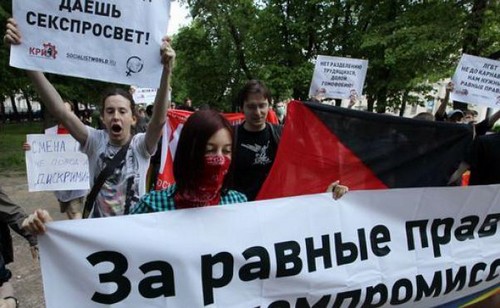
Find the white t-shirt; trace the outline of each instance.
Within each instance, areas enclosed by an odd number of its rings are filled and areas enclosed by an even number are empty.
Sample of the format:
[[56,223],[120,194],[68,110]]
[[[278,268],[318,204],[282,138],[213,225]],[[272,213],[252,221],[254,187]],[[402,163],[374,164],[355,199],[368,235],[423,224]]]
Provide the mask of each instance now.
[[[141,133],[133,136],[124,161],[120,166],[116,168],[113,174],[108,177],[102,186],[96,198],[90,217],[102,217],[123,215],[128,192],[131,209],[145,193],[146,187],[146,175],[151,155],[148,153],[145,142],[145,134]],[[95,181],[108,162],[117,154],[121,147],[110,144],[109,140],[109,136],[106,130],[97,130],[88,126],[88,137],[85,145],[81,146],[81,151],[88,155],[89,163],[90,185],[92,187]]]
[[[64,190],[62,191],[54,191],[54,193],[59,202],[66,202],[87,196],[88,190]],[[50,135],[57,135],[58,133],[58,125],[45,129],[45,134]]]

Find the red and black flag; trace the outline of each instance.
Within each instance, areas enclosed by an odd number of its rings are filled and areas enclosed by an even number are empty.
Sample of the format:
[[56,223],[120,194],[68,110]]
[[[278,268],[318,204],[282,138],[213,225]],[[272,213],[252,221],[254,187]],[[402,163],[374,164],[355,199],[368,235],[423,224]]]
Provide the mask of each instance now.
[[284,128],[276,159],[268,177],[256,199],[265,199],[324,192],[329,184],[338,179],[352,190],[440,186],[446,186],[450,177],[464,158],[472,141],[472,127],[468,125],[426,121],[360,111],[312,103],[293,102],[289,105],[286,124]]

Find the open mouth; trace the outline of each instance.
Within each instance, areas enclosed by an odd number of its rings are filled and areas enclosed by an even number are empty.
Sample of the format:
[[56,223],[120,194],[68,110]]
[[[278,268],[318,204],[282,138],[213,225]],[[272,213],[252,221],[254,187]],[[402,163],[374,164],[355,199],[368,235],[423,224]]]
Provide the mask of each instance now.
[[115,133],[120,133],[122,131],[122,127],[121,126],[117,124],[113,124],[111,127],[112,132]]

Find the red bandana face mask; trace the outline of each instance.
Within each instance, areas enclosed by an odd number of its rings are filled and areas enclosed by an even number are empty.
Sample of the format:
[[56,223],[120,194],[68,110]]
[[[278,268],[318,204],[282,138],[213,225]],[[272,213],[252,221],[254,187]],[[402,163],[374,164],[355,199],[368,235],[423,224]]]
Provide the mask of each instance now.
[[218,205],[220,201],[220,195],[222,186],[230,165],[231,161],[228,157],[220,155],[206,155],[204,158],[203,172],[197,182],[197,186],[192,189],[181,192],[179,191],[174,195],[175,204],[177,209],[208,206],[213,205]]

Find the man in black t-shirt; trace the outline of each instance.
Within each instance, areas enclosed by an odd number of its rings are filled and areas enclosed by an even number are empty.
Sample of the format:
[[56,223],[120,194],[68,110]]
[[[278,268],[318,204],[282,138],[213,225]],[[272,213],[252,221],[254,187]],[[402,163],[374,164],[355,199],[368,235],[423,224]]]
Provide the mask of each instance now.
[[270,170],[274,161],[278,147],[281,130],[281,126],[273,125],[266,122],[266,120],[269,110],[271,98],[270,92],[264,84],[257,80],[250,80],[239,93],[238,102],[240,109],[245,114],[245,121],[236,127],[234,133],[234,144],[235,152],[233,156],[234,162],[234,168],[233,189],[245,194],[249,201],[254,201]]

